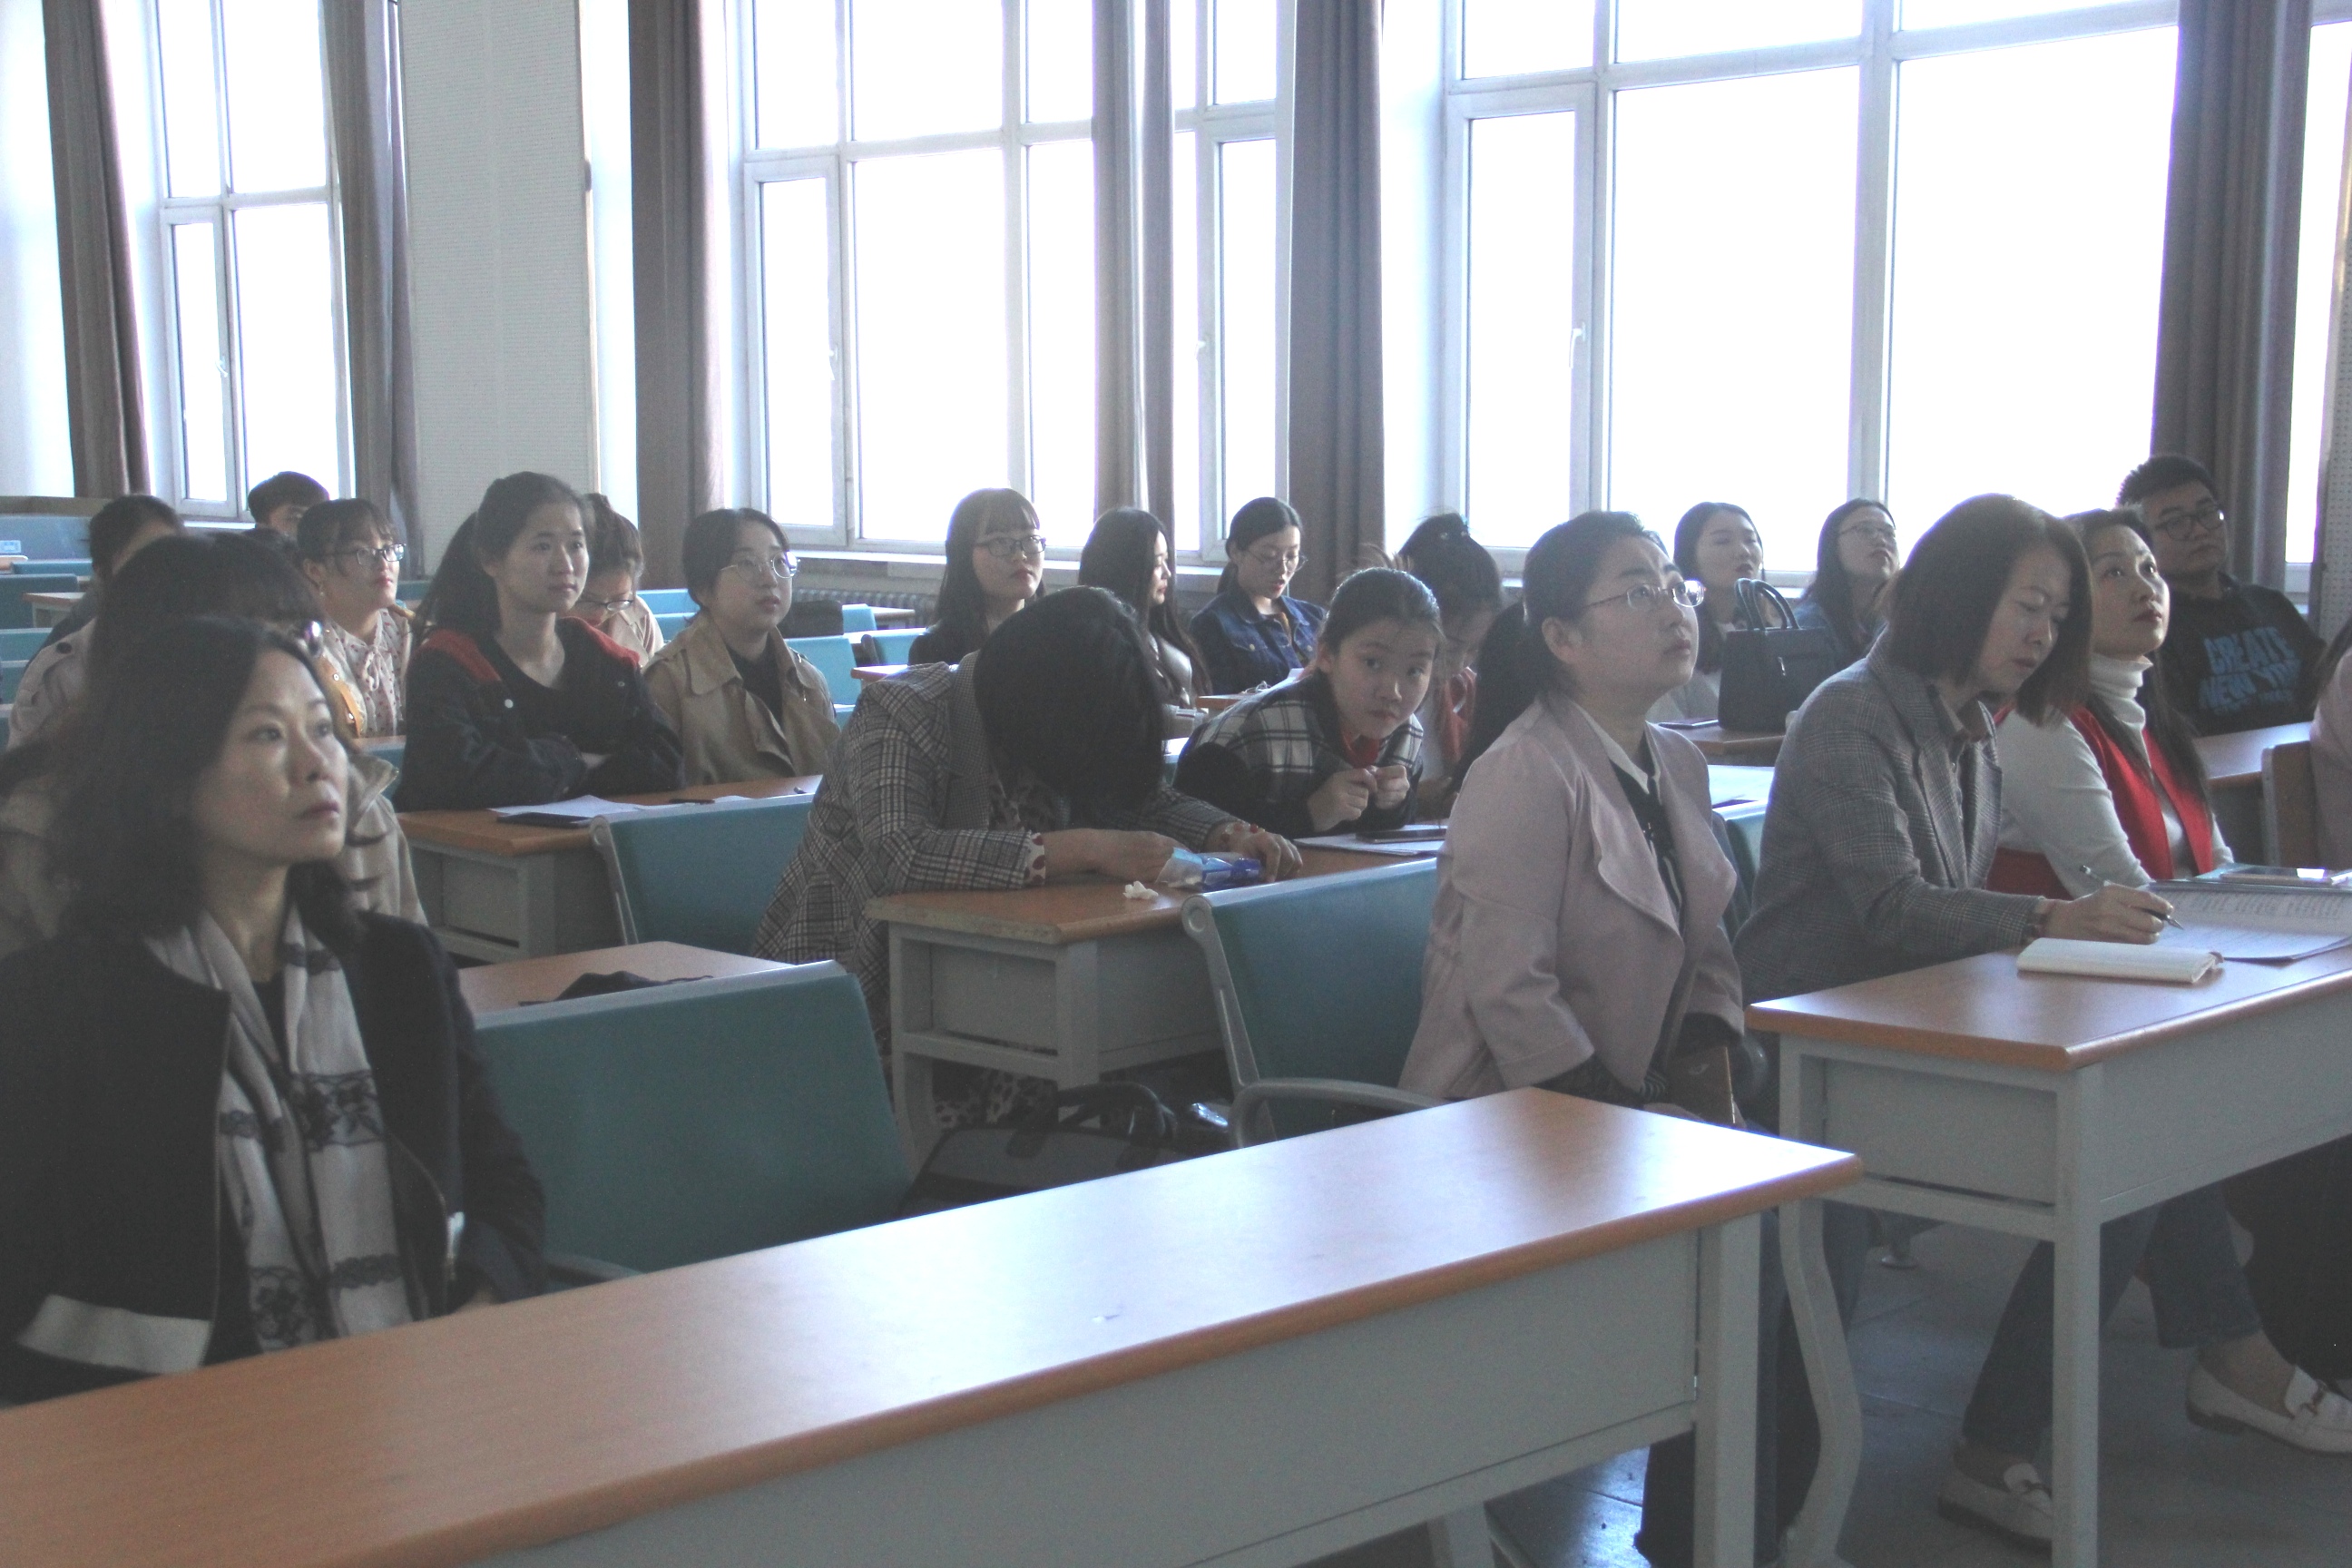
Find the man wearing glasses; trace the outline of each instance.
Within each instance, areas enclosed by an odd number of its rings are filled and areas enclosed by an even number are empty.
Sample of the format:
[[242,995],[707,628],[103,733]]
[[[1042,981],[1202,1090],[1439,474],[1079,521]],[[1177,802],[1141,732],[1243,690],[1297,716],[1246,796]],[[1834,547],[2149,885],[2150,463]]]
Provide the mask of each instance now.
[[2189,458],[2168,454],[2153,457],[2126,476],[2116,504],[2137,510],[2149,530],[2156,559],[2172,591],[2171,621],[2160,655],[2170,699],[2203,735],[2225,733],[2310,720],[2312,708],[2303,687],[2325,645],[2285,595],[2269,587],[2238,582],[2222,569],[2228,554],[2229,530],[2210,472]]

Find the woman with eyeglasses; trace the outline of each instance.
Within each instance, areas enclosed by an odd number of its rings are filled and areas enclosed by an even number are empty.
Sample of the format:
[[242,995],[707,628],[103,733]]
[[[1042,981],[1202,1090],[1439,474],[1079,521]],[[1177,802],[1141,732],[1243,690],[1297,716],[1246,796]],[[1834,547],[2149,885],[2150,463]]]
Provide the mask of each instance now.
[[791,607],[796,565],[782,529],[766,514],[747,508],[704,512],[688,525],[682,542],[683,570],[699,613],[656,658],[646,678],[652,698],[678,732],[688,784],[823,773],[838,731],[827,683],[811,663],[789,647],[778,628]]
[[567,614],[581,592],[588,567],[587,506],[568,485],[545,474],[520,472],[496,480],[448,543],[422,608],[427,632],[411,662],[404,773],[397,792],[401,809],[484,808],[674,789],[682,783],[679,739],[648,693],[636,654]]
[[387,519],[374,504],[362,498],[323,502],[306,510],[298,527],[297,542],[302,567],[322,609],[322,674],[328,680],[341,720],[355,736],[399,735],[404,731],[405,679],[411,649],[411,616],[397,601],[399,569],[405,553]]
[[1234,516],[1225,541],[1226,563],[1216,596],[1191,623],[1192,639],[1202,654],[1203,691],[1230,695],[1280,682],[1312,662],[1327,614],[1325,607],[1287,595],[1286,589],[1303,562],[1301,523],[1296,510],[1277,498],[1259,497],[1244,504]]
[[1843,660],[1849,665],[1864,658],[1885,623],[1898,567],[1897,535],[1889,512],[1880,502],[1857,498],[1839,505],[1827,517],[1818,538],[1816,574],[1795,609],[1798,626],[1827,633],[1833,641]]
[[989,634],[1037,596],[1043,585],[1045,541],[1035,510],[1025,497],[1007,488],[972,491],[959,501],[950,518],[936,622],[910,647],[909,664],[957,664],[982,644]]
[[640,531],[633,522],[617,512],[604,495],[591,491],[582,498],[589,509],[589,562],[586,581],[569,615],[586,623],[638,656],[641,666],[647,666],[666,642],[657,620],[637,593],[645,564]]

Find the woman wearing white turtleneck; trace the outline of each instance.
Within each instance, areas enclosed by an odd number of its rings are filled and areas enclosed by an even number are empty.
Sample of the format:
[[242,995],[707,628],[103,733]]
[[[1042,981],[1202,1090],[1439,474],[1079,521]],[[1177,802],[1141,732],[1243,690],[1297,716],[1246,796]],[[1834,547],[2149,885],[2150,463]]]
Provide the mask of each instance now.
[[2082,897],[2106,882],[2138,887],[2162,878],[2192,876],[2232,859],[2206,802],[2206,783],[2189,733],[2166,706],[2162,680],[2143,681],[2168,624],[2168,590],[2136,517],[2108,510],[2071,520],[2081,529],[2091,566],[2094,613],[2090,702],[2074,713],[2011,711],[1999,725],[1995,745],[2001,772],[2001,851],[1989,886],[2058,898]]

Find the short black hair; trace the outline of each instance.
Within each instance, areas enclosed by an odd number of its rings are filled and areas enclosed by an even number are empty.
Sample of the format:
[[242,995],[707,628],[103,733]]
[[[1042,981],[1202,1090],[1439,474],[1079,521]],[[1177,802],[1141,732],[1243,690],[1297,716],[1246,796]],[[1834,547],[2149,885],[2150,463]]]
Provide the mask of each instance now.
[[2133,468],[2121,482],[2116,498],[2117,507],[2136,506],[2151,496],[2191,483],[2201,483],[2210,494],[2218,497],[2221,491],[2212,474],[2203,464],[2180,454],[2157,454]]
[[1367,626],[1391,620],[1406,626],[1425,626],[1434,636],[1444,635],[1438,602],[1426,584],[1410,573],[1391,568],[1374,567],[1359,570],[1344,579],[1332,597],[1327,622],[1316,639],[1318,652],[1328,649],[1336,656],[1347,638]]
[[252,488],[247,496],[247,510],[257,525],[266,524],[271,513],[289,504],[307,508],[327,500],[330,493],[320,482],[299,471],[287,470],[277,473]]
[[117,556],[143,528],[160,522],[178,531],[184,527],[182,518],[169,504],[152,495],[132,494],[109,500],[92,517],[88,527],[88,544],[95,583],[102,584],[112,578]]
[[698,605],[707,605],[719,573],[727,566],[738,546],[740,529],[747,524],[765,527],[789,557],[792,548],[783,528],[766,513],[748,507],[709,510],[696,517],[687,527],[681,544],[681,564],[688,593]]
[[306,510],[299,525],[296,537],[299,554],[309,560],[330,563],[339,552],[372,542],[400,543],[397,530],[373,501],[357,498],[326,501]]
[[1087,815],[1140,805],[1160,784],[1164,768],[1161,693],[1140,626],[1124,602],[1103,589],[1079,586],[1043,597],[1001,625],[982,645],[974,675],[974,695],[990,743]]
[[2037,702],[2069,712],[2086,697],[2092,610],[2087,561],[2078,534],[2053,515],[2013,496],[1988,493],[1964,500],[1945,514],[1916,543],[1897,579],[1885,639],[1888,658],[1927,679],[1964,679],[1974,672],[2011,572],[2020,559],[2036,549],[2049,548],[2067,564],[2070,603],[2051,651],[2031,679]]
[[244,533],[186,534],[156,542],[126,563],[109,587],[91,636],[89,678],[94,687],[152,633],[168,623],[194,616],[233,617],[277,626],[299,625],[318,619],[320,612],[311,586],[283,551]]
[[1423,520],[1396,552],[1395,564],[1423,582],[1434,595],[1443,618],[1457,623],[1484,610],[1499,610],[1503,603],[1501,573],[1491,553],[1473,537],[1465,520],[1457,512],[1439,512]]
[[633,521],[616,511],[604,494],[589,491],[582,497],[587,508],[584,521],[589,548],[588,574],[592,576],[624,569],[635,575],[643,572],[645,559],[639,530]]

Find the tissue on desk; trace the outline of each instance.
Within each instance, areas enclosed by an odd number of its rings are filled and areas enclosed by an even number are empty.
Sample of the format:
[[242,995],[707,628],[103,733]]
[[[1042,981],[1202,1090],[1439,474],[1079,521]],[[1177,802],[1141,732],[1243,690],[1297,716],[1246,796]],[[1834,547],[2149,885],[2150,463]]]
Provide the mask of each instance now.
[[1150,888],[1139,881],[1129,881],[1121,890],[1125,899],[1139,901],[1150,901],[1156,897]]
[[1171,855],[1155,879],[1161,886],[1175,891],[1213,891],[1224,888],[1252,885],[1264,879],[1263,863],[1252,857],[1178,850]]

